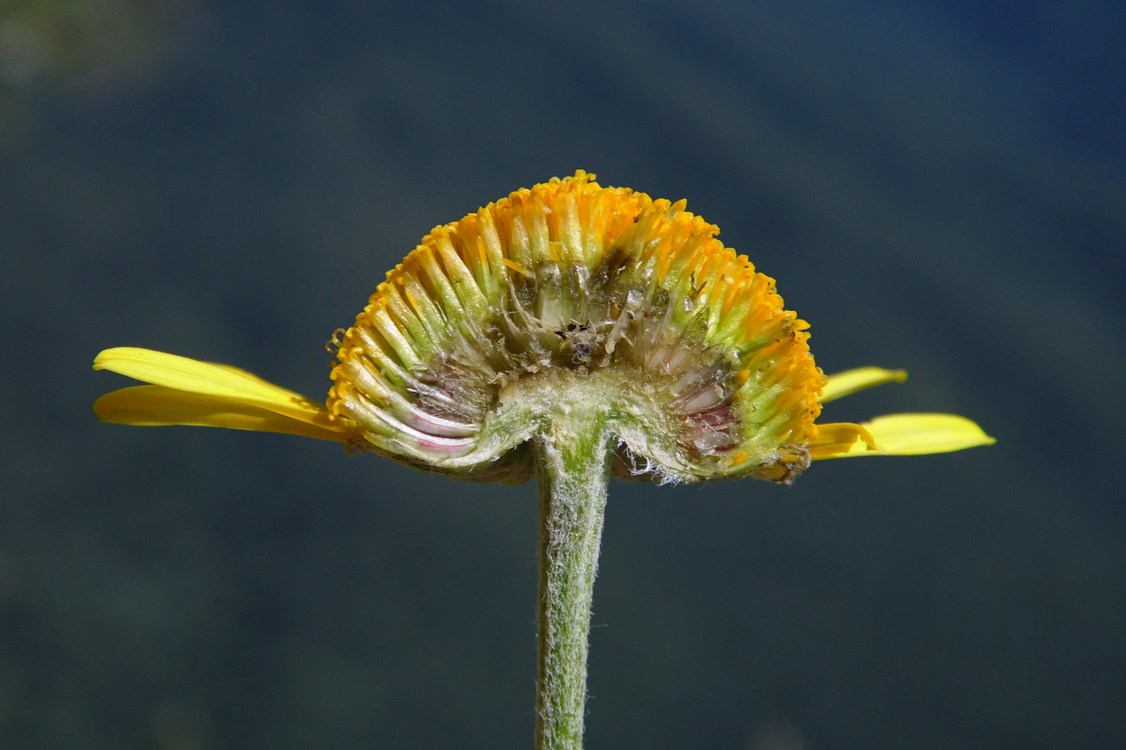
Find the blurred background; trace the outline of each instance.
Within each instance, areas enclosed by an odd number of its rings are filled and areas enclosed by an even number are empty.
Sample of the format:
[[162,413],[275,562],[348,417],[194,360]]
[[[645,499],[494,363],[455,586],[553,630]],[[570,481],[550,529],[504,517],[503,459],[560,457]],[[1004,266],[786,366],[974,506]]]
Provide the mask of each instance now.
[[919,409],[971,415],[1000,440],[996,446],[953,455],[819,463],[790,488],[749,481],[673,487],[613,485],[595,599],[586,744],[603,748],[1106,748],[1126,746],[1126,523],[1122,380],[1126,367],[1126,9],[1110,0],[1018,2],[617,2],[522,3],[158,0],[1,0],[0,18],[0,332],[4,349],[0,476],[0,748],[98,748],[531,747],[534,691],[535,488],[461,484],[301,438],[187,428],[154,430],[97,425],[89,404],[125,379],[89,370],[94,353],[113,344],[145,346],[237,365],[314,397],[327,392],[330,332],[348,326],[384,274],[427,232],[519,187],[588,168],[602,181],[677,200],[724,229],[721,238],[775,278],[788,306],[812,323],[812,349],[826,372],[870,363],[909,369],[913,378],[830,406],[832,422]]

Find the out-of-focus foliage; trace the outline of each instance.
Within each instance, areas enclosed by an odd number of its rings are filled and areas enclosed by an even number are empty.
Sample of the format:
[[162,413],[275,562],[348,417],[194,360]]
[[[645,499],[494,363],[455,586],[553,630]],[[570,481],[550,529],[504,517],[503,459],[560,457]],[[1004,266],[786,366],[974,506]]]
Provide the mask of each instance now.
[[25,98],[39,98],[52,91],[85,96],[95,96],[158,76],[164,62],[180,43],[182,33],[196,13],[195,0],[3,0],[0,4],[0,137],[20,125],[28,125]]

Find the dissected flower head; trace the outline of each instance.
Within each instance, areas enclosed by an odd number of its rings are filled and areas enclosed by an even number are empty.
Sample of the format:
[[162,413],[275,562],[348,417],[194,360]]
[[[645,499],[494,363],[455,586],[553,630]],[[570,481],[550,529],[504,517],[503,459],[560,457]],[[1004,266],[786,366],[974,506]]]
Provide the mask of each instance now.
[[974,423],[949,415],[898,415],[863,424],[817,424],[822,403],[867,386],[903,379],[904,373],[867,367],[827,379],[816,366],[808,346],[808,324],[784,307],[773,280],[717,240],[718,229],[676,203],[623,188],[603,188],[581,170],[573,177],[520,190],[456,222],[435,228],[381,283],[352,326],[334,339],[337,361],[326,408],[239,370],[140,349],[110,349],[98,356],[94,368],[113,370],[153,384],[106,394],[94,407],[103,420],[135,424],[198,424],[301,434],[347,442],[425,468],[473,478],[526,479],[534,469],[527,445],[554,415],[579,403],[602,410],[620,440],[614,466],[619,475],[678,481],[746,475],[789,482],[814,459],[865,454],[942,452],[993,442]]

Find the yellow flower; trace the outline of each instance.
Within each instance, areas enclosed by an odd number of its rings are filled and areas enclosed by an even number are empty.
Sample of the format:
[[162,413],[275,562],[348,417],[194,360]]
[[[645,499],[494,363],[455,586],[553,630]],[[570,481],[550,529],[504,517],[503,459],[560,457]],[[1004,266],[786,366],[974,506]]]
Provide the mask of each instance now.
[[622,188],[603,188],[582,171],[571,177],[520,190],[453,223],[435,228],[379,286],[352,326],[336,339],[337,361],[326,407],[235,368],[142,349],[116,348],[99,353],[94,365],[152,384],[107,393],[93,407],[103,421],[140,425],[187,424],[287,433],[345,442],[418,466],[457,475],[521,481],[535,469],[525,446],[552,412],[577,399],[602,407],[620,440],[614,467],[618,474],[671,482],[745,475],[790,482],[811,460],[860,455],[909,455],[953,451],[994,442],[976,424],[959,416],[935,414],[892,415],[861,424],[818,424],[822,404],[867,387],[905,379],[904,372],[865,367],[825,378],[808,350],[808,324],[784,308],[773,281],[716,239],[718,229],[674,203]]

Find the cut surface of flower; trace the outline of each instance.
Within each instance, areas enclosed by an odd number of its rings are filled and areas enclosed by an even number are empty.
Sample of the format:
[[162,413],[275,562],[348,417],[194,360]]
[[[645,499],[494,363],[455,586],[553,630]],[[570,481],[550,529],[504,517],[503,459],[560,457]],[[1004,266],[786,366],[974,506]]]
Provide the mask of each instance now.
[[581,171],[573,177],[518,191],[454,223],[435,228],[388,277],[340,340],[328,409],[355,427],[375,449],[417,463],[469,474],[490,468],[498,457],[528,440],[559,401],[584,398],[604,403],[622,445],[617,468],[624,473],[683,479],[751,473],[779,479],[795,474],[808,464],[823,377],[808,352],[806,323],[785,309],[772,281],[716,239],[717,228],[675,203],[626,189],[601,187]]
[[326,407],[240,370],[139,349],[110,349],[98,356],[94,368],[112,370],[153,385],[123,389],[100,398],[94,409],[103,420],[133,424],[195,424],[298,434],[360,446],[424,468],[472,478],[527,479],[535,469],[528,444],[555,415],[576,408],[603,415],[618,441],[613,466],[617,474],[661,481],[681,481],[745,475],[790,482],[815,459],[862,455],[935,453],[988,444],[993,441],[971,421],[949,415],[896,415],[861,424],[817,424],[822,404],[864,388],[905,379],[905,372],[868,367],[825,378],[808,349],[808,325],[785,307],[773,281],[717,239],[718,229],[676,203],[623,188],[604,188],[582,172],[518,191],[459,220],[433,229],[376,290],[351,327],[335,338],[337,360]]

